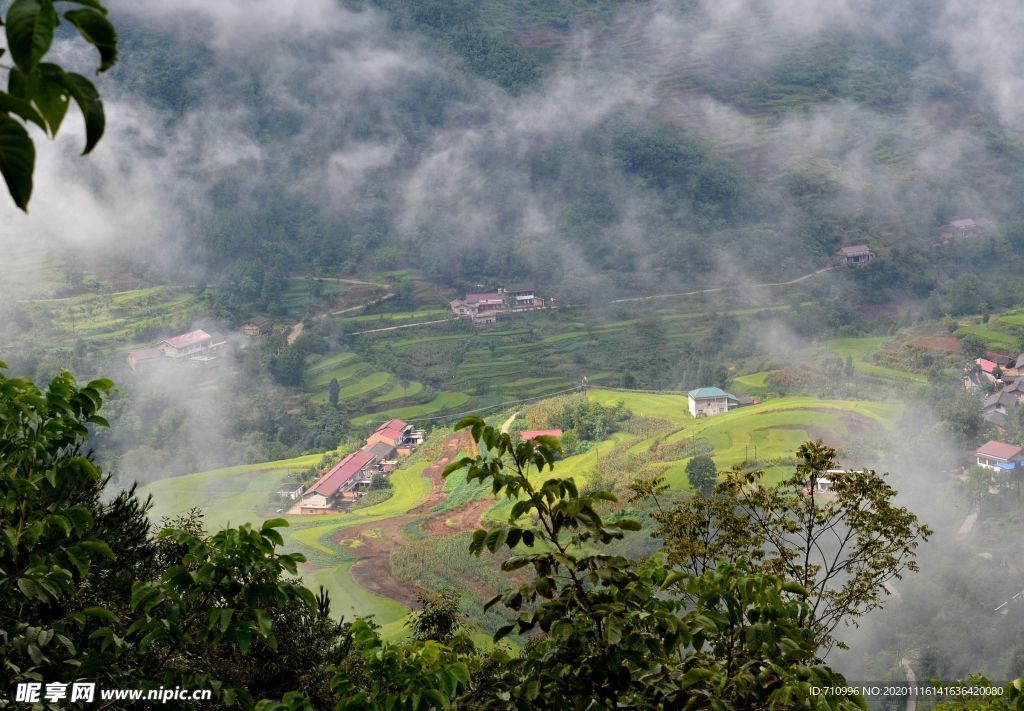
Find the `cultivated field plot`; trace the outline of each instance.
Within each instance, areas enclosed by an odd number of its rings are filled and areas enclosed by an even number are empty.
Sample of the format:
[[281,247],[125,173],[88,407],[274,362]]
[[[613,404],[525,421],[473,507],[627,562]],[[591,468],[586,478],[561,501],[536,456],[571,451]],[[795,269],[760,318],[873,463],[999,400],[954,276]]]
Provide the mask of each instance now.
[[161,286],[134,290],[113,294],[90,294],[57,299],[36,300],[25,305],[33,321],[34,329],[44,335],[51,347],[71,347],[80,339],[94,347],[120,352],[145,345],[169,333],[181,332],[189,328],[194,318],[202,314],[198,297],[192,293],[171,287]]
[[876,365],[867,360],[873,355],[877,353],[892,340],[888,337],[867,337],[835,339],[823,342],[825,350],[845,359],[848,355],[852,357],[855,370],[862,373],[887,378],[907,381],[926,382],[927,378],[923,375],[909,371]]
[[[464,590],[464,611],[491,629],[503,623],[498,612],[483,614],[482,603],[508,582],[497,570],[501,558],[469,556],[467,533],[476,527],[507,518],[512,502],[494,500],[480,483],[468,484],[459,472],[442,481],[439,474],[447,463],[473,449],[464,435],[437,429],[428,439],[427,444],[392,475],[393,496],[381,503],[348,512],[314,517],[289,516],[291,526],[283,532],[287,548],[308,556],[301,572],[308,584],[329,590],[338,615],[374,615],[388,636],[400,636],[419,587],[455,585]],[[621,402],[650,427],[642,437],[622,430],[577,455],[561,459],[555,469],[560,476],[572,476],[582,488],[602,476],[602,486],[622,487],[636,476],[652,472],[662,475],[676,490],[686,490],[687,442],[706,442],[720,470],[754,458],[777,480],[791,471],[794,452],[802,441],[821,438],[832,446],[865,448],[893,425],[901,414],[898,404],[792,397],[775,399],[715,417],[694,419],[688,413],[686,396],[591,389],[586,397],[609,407]],[[154,496],[156,517],[202,507],[210,528],[278,515],[270,496],[283,476],[319,462],[321,454],[296,459],[227,468],[160,481],[143,489]],[[329,367],[349,367],[353,358],[336,360]],[[512,413],[494,416],[495,423]]]
[[[686,398],[682,396],[646,395],[596,390],[589,394],[591,398],[607,406],[622,401],[635,413],[671,421],[675,429],[657,436],[631,443],[630,450],[637,455],[649,451],[655,443],[666,445],[704,440],[713,447],[711,455],[720,470],[748,461],[765,469],[771,480],[780,479],[793,469],[789,464],[800,444],[808,440],[820,439],[841,451],[855,446],[860,451],[879,435],[895,426],[901,412],[901,406],[896,404],[860,401],[827,400],[805,397],[792,397],[773,399],[714,417],[693,419],[686,409]],[[689,488],[684,469],[690,457],[675,459],[656,459],[671,487],[681,489]],[[673,447],[663,447],[670,453]]]
[[1024,307],[1017,307],[992,318],[986,323],[974,323],[961,326],[957,331],[957,335],[971,334],[980,338],[987,347],[1007,353],[1016,355],[1022,348],[1024,344]]

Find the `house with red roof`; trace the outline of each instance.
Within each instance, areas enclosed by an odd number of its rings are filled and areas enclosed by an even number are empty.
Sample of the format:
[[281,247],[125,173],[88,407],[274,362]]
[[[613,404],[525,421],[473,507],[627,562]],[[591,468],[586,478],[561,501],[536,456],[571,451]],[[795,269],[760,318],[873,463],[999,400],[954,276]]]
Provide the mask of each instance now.
[[1019,446],[994,440],[990,440],[975,450],[976,465],[996,471],[1010,471],[1020,467],[1024,456],[1024,450]]
[[377,461],[373,453],[363,448],[348,455],[324,474],[303,493],[300,509],[300,514],[319,514],[331,512],[338,501],[345,498],[344,494],[353,490],[356,486],[373,468]]
[[167,338],[149,348],[132,351],[128,354],[128,363],[132,370],[138,372],[141,368],[163,361],[202,363],[217,360],[214,351],[227,345],[226,339],[221,334],[210,334],[200,328],[187,333]]
[[450,308],[455,315],[468,317],[475,325],[496,322],[500,316],[527,311],[547,308],[549,304],[542,298],[536,296],[532,283],[511,284],[508,288],[498,288],[495,292],[467,293],[464,298],[450,301]]
[[877,257],[877,253],[866,244],[857,244],[859,245],[844,246],[837,251],[837,257],[840,263],[845,266],[862,267]]
[[974,361],[979,367],[983,373],[993,375],[993,372],[997,366],[996,362],[983,358],[978,358]]
[[166,339],[162,340],[157,346],[167,358],[182,358],[197,354],[209,347],[212,341],[210,334],[200,328],[193,331]]
[[367,439],[367,445],[372,445],[378,443],[384,443],[396,448],[402,444],[407,434],[411,433],[412,429],[411,425],[399,419],[393,419],[384,423],[372,434]]

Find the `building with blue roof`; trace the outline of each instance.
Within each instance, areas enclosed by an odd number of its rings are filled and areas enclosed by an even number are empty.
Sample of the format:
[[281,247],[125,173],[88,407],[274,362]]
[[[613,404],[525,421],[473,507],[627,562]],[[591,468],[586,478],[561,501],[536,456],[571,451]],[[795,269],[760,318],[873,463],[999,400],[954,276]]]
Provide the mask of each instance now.
[[704,417],[722,414],[739,406],[739,400],[733,395],[717,387],[703,387],[688,391],[688,403],[690,414],[695,417]]

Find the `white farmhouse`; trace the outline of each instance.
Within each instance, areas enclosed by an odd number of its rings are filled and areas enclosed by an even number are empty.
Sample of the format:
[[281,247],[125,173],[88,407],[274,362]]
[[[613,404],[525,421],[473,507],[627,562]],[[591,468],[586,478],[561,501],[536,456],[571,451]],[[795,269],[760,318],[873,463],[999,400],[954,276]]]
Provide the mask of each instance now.
[[716,387],[704,387],[688,391],[688,402],[690,414],[695,417],[702,417],[722,414],[739,406],[739,401],[735,396]]

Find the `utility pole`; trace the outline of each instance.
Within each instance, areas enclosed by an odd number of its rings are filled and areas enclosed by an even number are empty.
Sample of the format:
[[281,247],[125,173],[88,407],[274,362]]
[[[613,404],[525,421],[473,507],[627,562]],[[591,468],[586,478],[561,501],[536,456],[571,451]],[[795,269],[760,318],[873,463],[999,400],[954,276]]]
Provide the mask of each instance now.
[[582,391],[584,395],[585,401],[588,401],[587,391],[588,389],[588,379],[585,375],[581,377],[581,382],[580,386]]

